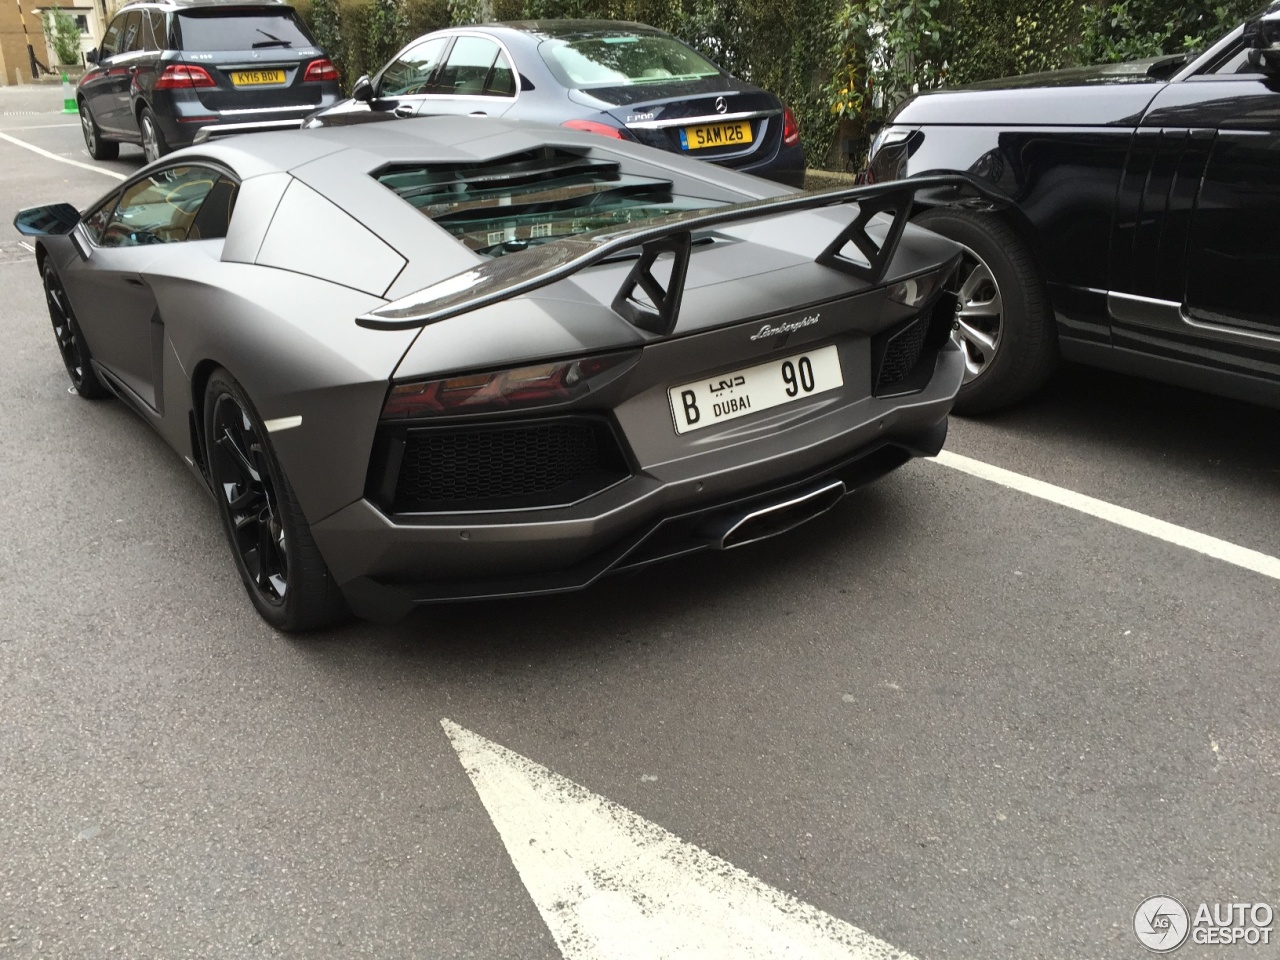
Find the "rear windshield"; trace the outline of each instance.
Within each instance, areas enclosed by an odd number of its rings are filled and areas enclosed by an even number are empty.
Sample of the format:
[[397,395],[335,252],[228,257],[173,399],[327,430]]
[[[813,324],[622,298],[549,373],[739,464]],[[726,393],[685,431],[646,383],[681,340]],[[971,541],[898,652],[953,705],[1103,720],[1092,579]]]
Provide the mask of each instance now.
[[669,36],[620,32],[612,35],[597,34],[547,40],[538,47],[544,60],[562,83],[571,88],[584,89],[642,84],[646,85],[698,79],[722,75],[720,69],[691,48]]
[[594,230],[624,225],[679,211],[719,206],[720,201],[675,194],[671,181],[623,174],[616,163],[549,149],[506,157],[487,164],[438,164],[394,165],[375,174],[376,179],[422,212],[472,250],[488,256],[499,256],[541,243]]
[[181,48],[186,51],[238,51],[254,49],[285,49],[293,47],[311,47],[315,45],[292,9],[272,9],[261,11],[194,12],[179,13],[178,18]]

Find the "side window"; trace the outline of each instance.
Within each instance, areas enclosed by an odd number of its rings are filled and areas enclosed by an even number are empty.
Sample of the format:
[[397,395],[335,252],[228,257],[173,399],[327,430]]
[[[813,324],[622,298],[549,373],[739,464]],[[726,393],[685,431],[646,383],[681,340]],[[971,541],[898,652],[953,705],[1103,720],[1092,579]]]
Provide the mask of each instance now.
[[127,53],[136,51],[142,48],[142,39],[141,35],[142,25],[142,11],[135,10],[129,12],[126,17],[120,40],[119,53]]
[[385,69],[378,83],[378,96],[387,97],[413,95],[425,93],[427,84],[442,56],[447,44],[447,38],[442,37],[429,40],[411,47]]
[[239,184],[224,176],[219,179],[206,197],[192,223],[187,236],[187,240],[216,239],[226,238],[238,191]]
[[119,194],[115,193],[102,202],[99,206],[85,215],[84,220],[85,225],[91,237],[95,242],[99,241],[119,198]]
[[1206,72],[1213,75],[1222,76],[1241,74],[1247,74],[1258,76],[1262,74],[1261,69],[1249,62],[1249,49],[1241,48],[1218,62]]
[[[224,237],[235,194],[235,184],[219,172],[205,166],[185,165],[163,169],[125,188],[123,194],[99,240],[101,246],[122,247],[184,241],[188,239],[211,239],[213,234]],[[205,202],[211,199],[220,205],[204,219],[200,218]],[[229,186],[218,189],[223,182]]]
[[500,52],[492,68],[489,79],[484,91],[486,95],[505,97],[512,97],[516,95],[516,88],[515,75],[511,65],[505,54]]
[[152,9],[144,11],[146,26],[144,30],[144,47],[149,50],[162,51],[168,49],[166,24],[164,12]]
[[500,52],[500,47],[493,41],[482,37],[462,36],[457,39],[437,80],[432,86],[431,92],[447,96],[484,95],[491,68]]
[[124,13],[114,18],[105,33],[101,48],[101,58],[104,59],[115,55],[120,52],[120,40],[126,18]]

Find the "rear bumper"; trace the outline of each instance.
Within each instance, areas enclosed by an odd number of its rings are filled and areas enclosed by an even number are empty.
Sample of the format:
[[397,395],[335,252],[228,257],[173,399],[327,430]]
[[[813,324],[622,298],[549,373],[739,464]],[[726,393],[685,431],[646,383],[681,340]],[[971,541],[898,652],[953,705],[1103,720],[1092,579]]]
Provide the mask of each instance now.
[[303,104],[265,107],[253,109],[210,109],[200,102],[194,91],[165,91],[156,93],[153,110],[167,144],[175,149],[217,137],[279,129],[299,128],[307,116],[336,102],[336,95],[323,93],[317,101]]
[[797,188],[803,188],[806,165],[806,157],[803,147],[798,143],[792,146],[781,145],[772,156],[759,161],[734,168],[740,172],[747,173]]
[[[920,393],[894,398],[866,397],[796,429],[786,444],[762,443],[756,452],[737,450],[730,460],[710,456],[671,464],[639,474],[573,506],[514,515],[502,513],[391,518],[363,499],[312,526],[314,538],[355,613],[372,620],[395,620],[424,603],[563,592],[586,588],[604,575],[707,549],[723,548],[789,529],[835,503],[840,497],[919,456],[935,455],[944,442],[949,411],[964,370],[959,350],[950,346],[939,353],[932,379]],[[755,512],[784,506],[753,527],[742,526]]]

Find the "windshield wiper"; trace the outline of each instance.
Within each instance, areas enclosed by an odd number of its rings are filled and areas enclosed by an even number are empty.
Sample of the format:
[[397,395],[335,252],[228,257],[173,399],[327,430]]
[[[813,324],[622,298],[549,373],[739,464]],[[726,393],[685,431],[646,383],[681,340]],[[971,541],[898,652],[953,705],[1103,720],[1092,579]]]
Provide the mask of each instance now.
[[277,47],[292,48],[292,42],[277,37],[260,28],[255,30],[270,39],[266,41],[255,42],[251,47],[254,49],[269,47]]

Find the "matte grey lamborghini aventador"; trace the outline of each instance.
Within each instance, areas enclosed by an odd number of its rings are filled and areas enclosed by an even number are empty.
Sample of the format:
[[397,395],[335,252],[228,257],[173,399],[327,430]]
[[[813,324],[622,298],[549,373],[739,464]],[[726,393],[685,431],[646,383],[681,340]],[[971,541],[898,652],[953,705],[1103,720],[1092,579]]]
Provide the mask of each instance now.
[[118,396],[158,430],[212,491],[249,596],[267,621],[284,631],[317,627],[350,610],[373,619],[392,619],[425,602],[563,591],[584,587],[605,574],[708,548],[730,548],[785,531],[833,506],[844,494],[917,456],[937,453],[964,367],[950,336],[955,306],[943,286],[962,248],[906,222],[918,191],[955,192],[960,178],[935,178],[809,195],[668,153],[569,130],[471,118],[436,119],[268,134],[203,144],[143,169],[83,214],[64,204],[26,210],[14,223],[34,238],[57,344],[80,397]]

